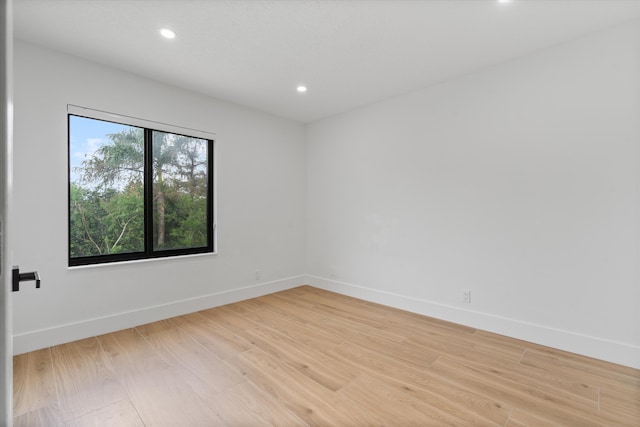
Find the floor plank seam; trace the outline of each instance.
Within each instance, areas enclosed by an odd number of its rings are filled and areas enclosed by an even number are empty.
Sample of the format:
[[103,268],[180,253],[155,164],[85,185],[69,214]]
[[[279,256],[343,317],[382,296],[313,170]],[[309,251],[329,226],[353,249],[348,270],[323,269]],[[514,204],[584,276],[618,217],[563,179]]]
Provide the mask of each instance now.
[[525,347],[523,350],[522,354],[518,362],[518,364],[522,365],[522,361],[524,358],[527,352],[527,348]]
[[120,385],[126,394],[128,400],[131,404],[135,411],[141,423],[146,427],[146,424],[132,398],[129,389],[126,385],[126,382],[123,382],[122,378],[116,373],[114,368],[111,364],[111,362],[107,353],[104,349],[103,345],[100,339],[96,336],[95,338],[97,342],[101,352],[106,361],[109,363],[108,368],[114,376],[116,380]]
[[513,413],[513,409],[511,409],[510,408],[509,413],[503,425],[503,427],[507,427],[509,424]]
[[[195,337],[191,335],[188,331],[180,326],[180,325],[173,321],[173,318],[169,319],[166,319],[171,322],[173,326],[179,330],[186,335],[189,339],[197,344],[201,349],[209,354],[214,356],[218,358],[222,361],[225,362],[225,360],[223,359],[213,351],[203,344]],[[146,341],[146,336],[145,339]]]
[[[247,377],[246,373],[239,369],[231,363],[224,358],[220,357],[217,353],[210,349],[199,341],[196,337],[192,336],[189,332],[183,328],[171,319],[167,319],[172,323],[172,325],[176,328],[182,332],[205,352],[212,356],[217,358],[227,367],[241,376],[246,380],[244,381],[249,381]],[[258,347],[251,343],[254,349]],[[248,349],[240,352],[238,354],[248,351]],[[252,320],[248,319],[247,320],[255,324]],[[240,316],[244,317],[241,313]]]
[[442,358],[442,355],[438,355],[432,362],[428,364],[428,365],[425,369],[425,371],[429,370],[432,366]]
[[[48,347],[49,359],[50,363],[50,367],[52,374],[56,399],[55,403],[57,408],[60,413],[62,419],[62,415],[60,411],[61,405],[61,400],[59,394],[59,389],[57,376],[56,371],[54,367],[54,361],[53,356],[52,347]],[[68,420],[62,420],[66,422]]]

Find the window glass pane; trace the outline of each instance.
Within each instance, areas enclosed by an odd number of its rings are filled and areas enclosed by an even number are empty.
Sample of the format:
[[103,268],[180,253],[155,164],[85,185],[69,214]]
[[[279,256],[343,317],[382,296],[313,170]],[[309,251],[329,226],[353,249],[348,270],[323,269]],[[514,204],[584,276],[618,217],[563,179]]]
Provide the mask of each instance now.
[[144,133],[142,128],[69,115],[69,131],[70,201],[69,212],[70,258],[137,252],[144,251],[144,200],[143,195]]
[[164,250],[207,247],[208,227],[207,205],[208,191],[208,140],[157,131],[153,131],[152,157],[153,156],[153,250]]

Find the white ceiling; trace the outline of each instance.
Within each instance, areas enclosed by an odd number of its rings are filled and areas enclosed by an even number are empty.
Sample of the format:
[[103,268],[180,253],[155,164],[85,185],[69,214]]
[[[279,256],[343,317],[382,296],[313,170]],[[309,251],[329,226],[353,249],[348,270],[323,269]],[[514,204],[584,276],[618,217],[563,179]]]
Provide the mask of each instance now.
[[[327,0],[321,1],[297,0],[14,0],[14,25],[16,38],[62,51],[170,84],[303,122],[311,122],[393,96],[415,90],[630,20],[640,19],[640,0],[515,0],[505,5],[493,0]],[[169,27],[178,34],[175,40],[162,40],[157,31],[162,27]],[[299,96],[295,89],[300,82],[308,85],[308,93]]]

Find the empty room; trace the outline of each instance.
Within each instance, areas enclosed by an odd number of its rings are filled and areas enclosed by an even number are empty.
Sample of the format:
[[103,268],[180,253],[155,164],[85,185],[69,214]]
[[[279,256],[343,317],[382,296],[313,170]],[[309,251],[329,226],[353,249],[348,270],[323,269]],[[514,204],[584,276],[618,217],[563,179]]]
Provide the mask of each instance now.
[[7,0],[2,2],[3,81],[0,213],[2,341],[0,425],[29,426],[640,426],[640,0]]

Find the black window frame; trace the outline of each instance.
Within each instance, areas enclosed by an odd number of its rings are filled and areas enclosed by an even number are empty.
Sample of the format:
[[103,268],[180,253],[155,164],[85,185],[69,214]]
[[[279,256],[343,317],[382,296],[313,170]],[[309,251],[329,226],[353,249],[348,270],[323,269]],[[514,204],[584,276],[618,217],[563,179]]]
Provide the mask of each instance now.
[[[68,240],[67,244],[68,262],[69,267],[114,263],[209,253],[215,253],[215,236],[216,230],[214,189],[215,139],[197,136],[160,128],[154,128],[144,125],[130,123],[75,113],[67,113],[67,155],[68,171],[67,179],[68,183],[67,206],[67,228]],[[143,129],[144,139],[143,197],[144,223],[144,250],[140,252],[135,252],[75,257],[71,257],[71,213],[70,209],[71,199],[71,116],[130,126]],[[154,131],[173,134],[207,141],[207,246],[198,247],[154,250],[153,235],[153,157],[150,153],[153,147],[153,140],[152,136]]]

